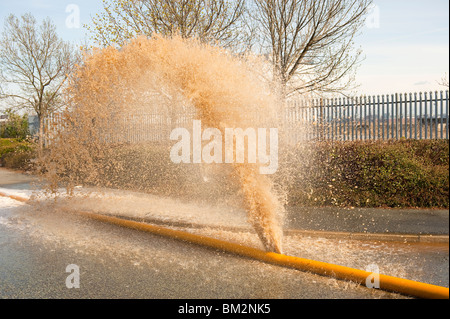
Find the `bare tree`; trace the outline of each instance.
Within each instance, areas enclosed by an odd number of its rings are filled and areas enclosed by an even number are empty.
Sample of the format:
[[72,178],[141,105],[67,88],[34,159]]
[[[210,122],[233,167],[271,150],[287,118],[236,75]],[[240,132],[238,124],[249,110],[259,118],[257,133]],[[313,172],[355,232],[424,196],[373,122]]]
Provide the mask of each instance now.
[[449,82],[448,77],[446,72],[445,74],[438,83],[441,86],[445,86],[443,87],[449,88]]
[[196,37],[206,42],[218,42],[224,46],[234,45],[243,38],[242,21],[241,17],[245,14],[245,0],[139,0],[119,0],[115,1],[103,0],[104,12],[95,16],[92,20],[92,25],[84,25],[92,34],[93,40],[104,46],[114,45],[119,47],[132,38],[138,35],[151,36],[156,33],[166,36],[178,34],[184,37]]
[[19,18],[11,15],[7,18],[0,43],[0,78],[2,86],[0,90],[0,99],[6,99],[9,106],[16,108],[22,108],[36,112],[39,120],[39,137],[41,149],[43,147],[44,125],[44,119],[61,106],[61,95],[63,87],[69,74],[78,60],[78,55],[72,46],[58,37],[55,25],[47,18],[39,27],[35,18],[30,14],[26,14]]
[[361,57],[361,51],[355,50],[353,40],[364,23],[366,14],[371,4],[372,0],[255,0],[255,9],[253,17],[261,29],[263,51],[267,53],[273,65],[273,75],[281,84],[281,94],[285,97],[296,92],[339,92],[344,89],[348,89],[352,81],[352,73],[359,62]]

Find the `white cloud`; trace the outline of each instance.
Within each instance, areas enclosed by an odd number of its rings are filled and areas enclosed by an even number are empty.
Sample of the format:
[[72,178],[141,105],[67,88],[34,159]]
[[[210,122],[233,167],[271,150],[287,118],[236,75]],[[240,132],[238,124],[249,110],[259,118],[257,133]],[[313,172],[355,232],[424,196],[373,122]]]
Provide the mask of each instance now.
[[422,86],[432,84],[428,81],[420,81],[413,84],[415,86]]

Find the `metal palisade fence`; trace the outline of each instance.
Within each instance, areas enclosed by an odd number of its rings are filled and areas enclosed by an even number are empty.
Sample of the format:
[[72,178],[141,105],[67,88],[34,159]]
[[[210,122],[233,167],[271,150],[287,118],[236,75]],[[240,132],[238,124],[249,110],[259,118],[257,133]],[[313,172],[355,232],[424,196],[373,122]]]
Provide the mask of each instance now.
[[[289,143],[296,143],[306,140],[348,141],[363,140],[416,139],[449,139],[449,92],[432,92],[383,95],[360,97],[301,100],[297,99],[288,101],[283,116],[285,135]],[[191,108],[188,108],[169,117],[169,112],[130,114],[119,119],[120,123],[111,121],[111,129],[103,133],[106,142],[121,143],[155,142],[168,141],[171,129],[175,127],[192,127],[192,121],[195,117],[195,112]],[[46,134],[51,138],[52,133],[59,129],[61,118],[58,114],[54,114],[45,120]],[[38,128],[35,122],[35,136]]]
[[[302,140],[334,140],[339,141],[362,140],[413,139],[448,139],[449,135],[448,119],[449,115],[449,100],[448,91],[442,92],[426,92],[372,96],[353,98],[314,99],[309,101],[293,100],[288,102],[285,114],[286,129],[292,142]],[[303,126],[303,130],[298,129]]]

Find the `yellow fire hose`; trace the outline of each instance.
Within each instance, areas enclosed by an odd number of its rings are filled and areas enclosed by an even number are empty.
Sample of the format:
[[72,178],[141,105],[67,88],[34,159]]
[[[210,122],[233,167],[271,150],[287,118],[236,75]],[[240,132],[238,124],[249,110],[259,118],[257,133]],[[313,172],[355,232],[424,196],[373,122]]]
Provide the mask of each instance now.
[[[369,276],[374,276],[371,272],[360,270],[338,265],[296,257],[264,251],[259,249],[204,236],[194,234],[186,232],[120,218],[87,212],[77,212],[79,215],[100,221],[155,234],[184,241],[190,243],[224,251],[230,253],[251,258],[276,265],[292,268],[338,279],[352,281],[366,286],[366,281]],[[380,274],[378,274],[380,289],[420,298],[437,299],[449,299],[449,288],[434,285]],[[0,195],[24,202],[29,201],[22,197],[4,194],[0,192]]]

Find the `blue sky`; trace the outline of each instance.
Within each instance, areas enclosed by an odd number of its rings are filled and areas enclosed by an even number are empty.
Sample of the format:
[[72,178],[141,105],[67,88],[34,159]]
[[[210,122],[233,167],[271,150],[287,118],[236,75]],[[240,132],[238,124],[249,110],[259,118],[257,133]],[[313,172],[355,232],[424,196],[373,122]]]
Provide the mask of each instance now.
[[[356,41],[356,45],[364,50],[365,59],[357,73],[356,81],[361,85],[357,93],[374,94],[386,94],[400,92],[409,92],[439,90],[444,89],[436,83],[445,75],[449,73],[449,0],[374,0],[376,9]],[[20,15],[29,11],[39,20],[49,16],[57,26],[58,32],[65,40],[80,43],[86,38],[86,32],[82,26],[90,21],[91,17],[102,10],[102,0],[0,0],[0,26],[3,30],[4,20],[10,13]],[[79,8],[80,22],[80,28],[69,28],[66,23],[66,19],[74,11],[66,12],[67,7],[72,4]]]
[[372,28],[369,20],[357,42],[362,48],[366,58],[358,72],[357,80],[361,83],[363,91],[372,94],[418,91],[439,90],[443,88],[436,83],[449,71],[449,0],[374,0],[379,12],[378,26]]

